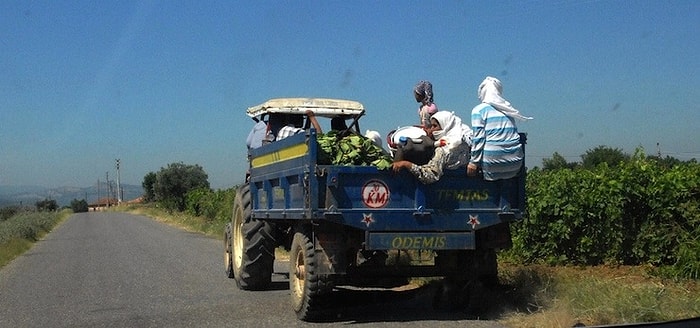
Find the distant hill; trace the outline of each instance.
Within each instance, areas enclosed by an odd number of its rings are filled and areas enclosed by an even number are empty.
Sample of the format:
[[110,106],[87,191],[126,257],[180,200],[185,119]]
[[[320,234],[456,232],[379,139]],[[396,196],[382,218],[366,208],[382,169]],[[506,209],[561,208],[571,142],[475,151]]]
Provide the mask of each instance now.
[[[93,203],[99,198],[108,197],[106,187],[102,185],[98,195],[97,186],[83,187],[67,187],[49,188],[37,186],[6,186],[0,185],[0,207],[15,205],[33,206],[38,201],[46,199],[51,199],[55,200],[59,206],[69,206],[73,199],[81,200],[85,199],[89,203]],[[143,195],[143,188],[139,185],[131,185],[123,184],[121,187],[123,191],[123,201],[127,201],[135,199]],[[114,190],[110,196],[117,198]]]

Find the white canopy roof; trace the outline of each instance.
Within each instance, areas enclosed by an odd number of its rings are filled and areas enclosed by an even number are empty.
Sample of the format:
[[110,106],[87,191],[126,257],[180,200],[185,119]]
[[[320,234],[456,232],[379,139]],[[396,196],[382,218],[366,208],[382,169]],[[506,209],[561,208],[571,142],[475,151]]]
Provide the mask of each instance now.
[[248,116],[253,117],[268,113],[304,114],[308,110],[314,111],[316,115],[324,116],[347,115],[360,115],[364,113],[364,108],[362,104],[356,101],[338,99],[318,98],[275,98],[267,101],[262,104],[248,108],[246,112]]

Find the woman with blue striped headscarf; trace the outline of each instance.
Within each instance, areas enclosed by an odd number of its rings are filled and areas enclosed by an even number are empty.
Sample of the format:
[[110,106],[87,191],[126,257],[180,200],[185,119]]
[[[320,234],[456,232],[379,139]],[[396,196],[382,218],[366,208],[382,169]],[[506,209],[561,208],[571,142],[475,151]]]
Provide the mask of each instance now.
[[503,90],[501,82],[497,79],[489,76],[479,85],[478,94],[481,103],[473,108],[471,113],[472,141],[471,156],[467,171],[468,175],[473,176],[481,169],[485,179],[490,181],[511,178],[517,175],[523,163],[524,154],[515,120],[529,120],[533,118],[524,116],[501,96]]

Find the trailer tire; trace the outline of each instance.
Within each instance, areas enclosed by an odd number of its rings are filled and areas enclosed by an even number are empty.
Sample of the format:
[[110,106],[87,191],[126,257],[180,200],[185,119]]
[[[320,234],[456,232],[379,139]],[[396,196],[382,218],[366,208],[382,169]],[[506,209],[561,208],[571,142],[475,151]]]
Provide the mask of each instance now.
[[252,218],[252,207],[250,189],[249,185],[245,184],[237,190],[234,202],[231,236],[232,244],[232,266],[234,278],[238,287],[243,290],[263,290],[268,288],[271,283],[271,277],[273,272],[274,256],[274,250],[277,245],[273,234],[274,228],[270,223]]
[[478,277],[483,286],[488,288],[492,288],[499,285],[498,270],[497,257],[496,250],[492,249],[486,249],[479,254],[480,258],[480,263],[479,261],[480,268]]
[[318,259],[315,253],[314,242],[309,232],[305,231],[297,231],[294,235],[291,245],[290,254],[290,276],[289,281],[292,307],[296,314],[298,319],[306,321],[315,321],[324,319],[322,311],[330,298],[328,296],[332,290],[333,286],[331,279],[325,275],[319,275],[317,270],[318,264]]
[[231,241],[231,223],[228,223],[225,228],[224,233],[224,259],[225,271],[228,278],[234,278],[232,254]]

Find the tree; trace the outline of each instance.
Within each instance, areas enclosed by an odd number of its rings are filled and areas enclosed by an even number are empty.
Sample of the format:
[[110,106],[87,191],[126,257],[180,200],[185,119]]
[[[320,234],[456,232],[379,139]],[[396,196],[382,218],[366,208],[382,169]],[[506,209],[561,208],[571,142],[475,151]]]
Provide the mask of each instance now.
[[180,162],[169,164],[167,168],[162,168],[156,175],[155,183],[153,185],[153,189],[155,200],[160,202],[166,209],[182,211],[185,209],[186,201],[186,195],[189,191],[201,188],[210,188],[207,175],[201,166],[197,165],[187,165]]
[[676,158],[667,155],[664,159],[658,156],[649,156],[648,158],[652,160],[654,160],[661,166],[667,168],[671,168],[678,165],[685,163],[691,163],[689,162],[684,162]]
[[553,152],[552,158],[544,158],[542,161],[543,166],[543,170],[551,170],[562,169],[567,168],[572,169],[576,167],[577,163],[574,162],[568,163],[564,157],[557,152]]
[[153,188],[156,181],[156,173],[152,172],[149,172],[144,178],[143,183],[142,181],[142,186],[144,190],[143,201],[147,203],[155,200],[154,190]]
[[88,212],[88,204],[86,200],[81,200],[73,199],[71,202],[71,208],[74,213],[87,212]]
[[589,169],[594,168],[600,164],[605,163],[611,167],[615,167],[624,162],[629,161],[630,155],[624,153],[621,149],[608,147],[608,146],[601,145],[593,149],[589,149],[585,154],[581,155],[582,161],[582,167]]
[[38,211],[54,211],[58,209],[58,206],[55,200],[45,199],[41,201],[37,201],[35,204]]

